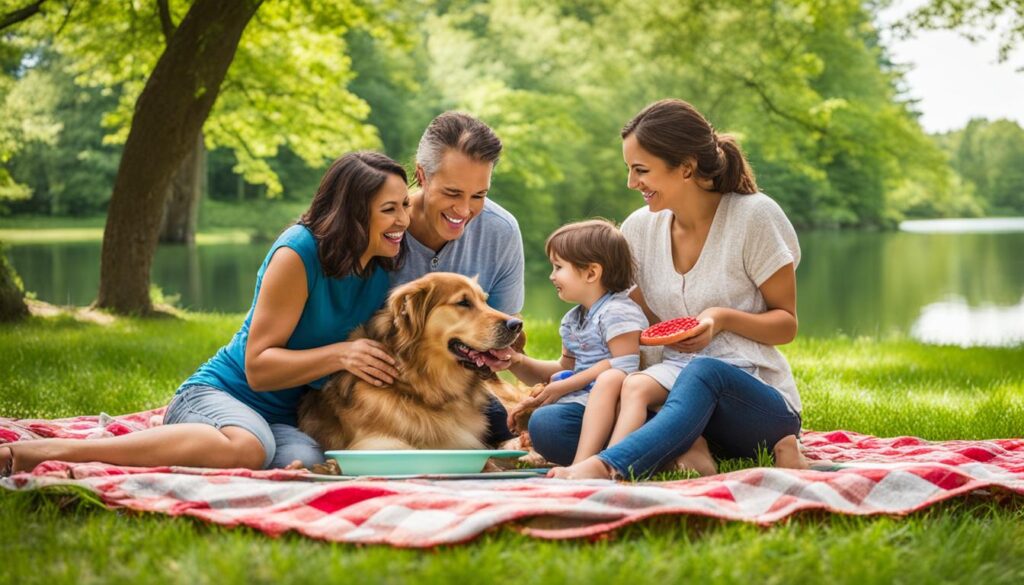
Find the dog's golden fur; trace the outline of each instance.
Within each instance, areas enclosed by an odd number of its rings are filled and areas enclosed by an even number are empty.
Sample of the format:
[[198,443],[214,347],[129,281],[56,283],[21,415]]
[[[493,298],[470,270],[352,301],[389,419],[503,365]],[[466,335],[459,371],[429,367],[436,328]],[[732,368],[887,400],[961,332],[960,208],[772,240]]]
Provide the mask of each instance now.
[[298,416],[299,428],[318,441],[324,449],[483,449],[488,426],[484,410],[490,398],[490,390],[500,383],[481,358],[507,358],[511,353],[509,347],[518,334],[518,326],[508,326],[512,317],[487,306],[485,294],[475,280],[449,273],[433,273],[402,286],[392,292],[385,307],[366,324],[353,332],[349,339],[368,338],[382,343],[396,360],[402,378],[389,385],[374,386],[347,372],[337,373],[321,390],[307,393],[300,404]]

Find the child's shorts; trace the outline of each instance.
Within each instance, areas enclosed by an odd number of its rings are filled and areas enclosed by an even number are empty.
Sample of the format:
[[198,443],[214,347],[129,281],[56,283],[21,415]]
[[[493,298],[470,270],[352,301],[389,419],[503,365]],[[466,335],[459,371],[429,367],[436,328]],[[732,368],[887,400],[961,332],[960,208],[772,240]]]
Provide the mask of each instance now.
[[632,375],[643,374],[649,376],[659,383],[666,391],[670,391],[682,370],[696,357],[695,354],[687,354],[675,351],[665,348],[663,355],[663,361],[652,365],[643,370],[629,374]]

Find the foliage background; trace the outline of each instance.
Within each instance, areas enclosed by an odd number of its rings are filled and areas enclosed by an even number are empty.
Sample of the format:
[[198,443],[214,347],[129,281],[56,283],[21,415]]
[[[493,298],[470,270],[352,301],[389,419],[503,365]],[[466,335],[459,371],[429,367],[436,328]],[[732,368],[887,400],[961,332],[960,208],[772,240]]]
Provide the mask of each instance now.
[[[890,227],[903,218],[1024,214],[1024,131],[1016,122],[974,120],[962,131],[926,136],[904,88],[901,65],[890,62],[874,19],[881,4],[856,0],[727,0],[710,5],[696,1],[449,0],[405,2],[318,1],[266,1],[245,33],[219,99],[204,128],[208,168],[205,191],[212,199],[243,202],[266,197],[308,201],[329,161],[347,150],[372,147],[410,164],[421,131],[434,115],[448,109],[468,110],[493,126],[507,146],[494,178],[492,195],[520,219],[528,248],[538,248],[550,230],[567,221],[595,215],[621,219],[639,203],[625,188],[618,131],[645,104],[668,95],[686,99],[707,115],[718,130],[737,133],[757,173],[761,189],[779,201],[798,227]],[[164,44],[156,2],[97,0],[82,4],[53,2],[47,14],[0,33],[0,94],[4,115],[0,124],[0,214],[95,215],[105,211],[135,99]],[[179,22],[190,3],[180,0],[168,4],[173,21]],[[4,13],[20,3],[0,0]]]

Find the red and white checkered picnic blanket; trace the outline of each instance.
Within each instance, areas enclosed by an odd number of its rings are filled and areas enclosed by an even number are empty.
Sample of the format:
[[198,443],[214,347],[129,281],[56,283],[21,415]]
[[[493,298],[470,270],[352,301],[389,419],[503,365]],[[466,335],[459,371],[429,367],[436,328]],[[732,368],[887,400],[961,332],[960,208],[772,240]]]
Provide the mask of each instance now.
[[[879,438],[845,431],[805,433],[802,438],[808,458],[842,463],[837,471],[798,471],[769,468],[748,469],[699,479],[668,482],[626,483],[607,481],[570,481],[540,478],[505,480],[355,480],[332,482],[309,481],[304,472],[120,467],[95,463],[46,462],[31,472],[0,480],[0,485],[14,491],[72,485],[94,491],[108,506],[175,515],[188,515],[226,526],[245,525],[275,536],[290,530],[315,538],[341,542],[386,544],[403,547],[426,547],[470,541],[483,532],[507,523],[530,536],[552,539],[592,537],[646,518],[669,514],[688,514],[769,524],[803,510],[822,510],[851,515],[905,514],[952,497],[973,492],[985,494],[1024,494],[1024,439],[931,442],[911,437]],[[87,438],[122,434],[150,426],[160,419],[161,410],[119,417],[81,417],[57,420],[0,419],[0,442],[51,436]]]

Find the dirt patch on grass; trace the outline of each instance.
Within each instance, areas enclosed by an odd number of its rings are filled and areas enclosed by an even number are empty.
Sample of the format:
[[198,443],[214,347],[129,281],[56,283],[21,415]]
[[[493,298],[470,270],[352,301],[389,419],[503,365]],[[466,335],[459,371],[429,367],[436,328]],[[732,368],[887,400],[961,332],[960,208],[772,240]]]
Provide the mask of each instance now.
[[[90,307],[58,306],[40,300],[25,299],[31,315],[38,317],[50,318],[62,316],[69,316],[80,322],[106,326],[113,325],[119,317],[108,312]],[[155,305],[152,312],[146,316],[150,318],[178,318],[182,316],[180,310],[168,305]]]
[[117,320],[114,315],[89,307],[83,307],[59,306],[37,300],[28,300],[27,298],[26,303],[29,309],[31,315],[38,317],[52,318],[62,316],[70,316],[78,321],[107,326],[112,324]]

